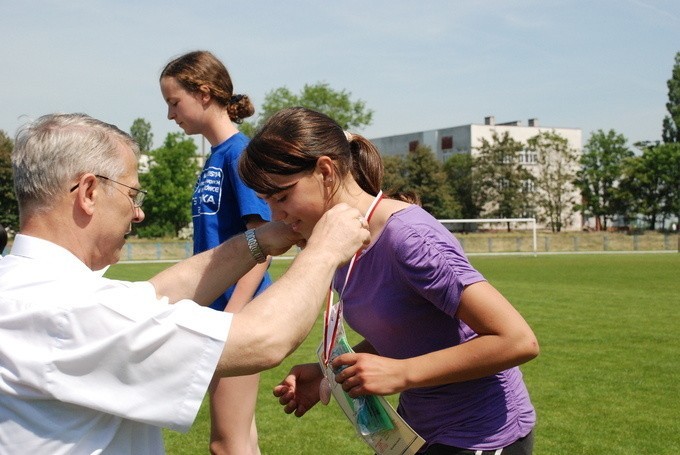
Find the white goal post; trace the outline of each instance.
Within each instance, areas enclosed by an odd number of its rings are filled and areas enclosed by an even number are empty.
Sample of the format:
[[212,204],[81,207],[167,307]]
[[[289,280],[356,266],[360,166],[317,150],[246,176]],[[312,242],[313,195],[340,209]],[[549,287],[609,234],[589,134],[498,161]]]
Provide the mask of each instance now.
[[459,223],[467,223],[482,224],[515,223],[519,222],[528,223],[531,225],[533,240],[533,252],[535,256],[537,252],[537,235],[536,218],[484,218],[482,219],[439,219],[438,221],[444,225]]

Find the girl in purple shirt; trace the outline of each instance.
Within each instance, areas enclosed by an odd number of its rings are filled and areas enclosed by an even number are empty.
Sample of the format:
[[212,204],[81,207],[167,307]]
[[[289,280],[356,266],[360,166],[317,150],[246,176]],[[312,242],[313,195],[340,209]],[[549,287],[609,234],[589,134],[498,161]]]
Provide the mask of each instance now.
[[[275,114],[250,142],[239,163],[239,170],[245,182],[268,200],[274,220],[283,220],[307,238],[324,211],[342,201],[365,213],[370,206],[375,207],[369,220],[371,244],[359,254],[345,286],[348,265],[337,270],[334,289],[342,293],[344,316],[350,327],[365,338],[351,352],[333,359],[337,381],[350,396],[400,394],[398,412],[426,441],[421,453],[436,454],[502,453],[507,454],[532,454],[535,413],[518,366],[538,355],[538,343],[531,329],[511,304],[470,265],[457,239],[421,207],[401,198],[381,198],[382,161],[376,148],[362,136],[347,133],[328,116],[303,108],[290,108]],[[295,366],[274,391],[285,411],[300,417],[320,400],[319,387],[324,376],[317,362]]]

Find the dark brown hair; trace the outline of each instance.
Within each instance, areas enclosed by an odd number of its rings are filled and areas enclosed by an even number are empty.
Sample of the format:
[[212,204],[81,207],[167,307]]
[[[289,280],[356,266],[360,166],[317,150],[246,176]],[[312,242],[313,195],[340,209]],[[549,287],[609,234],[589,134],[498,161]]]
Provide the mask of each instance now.
[[226,108],[231,120],[236,123],[242,123],[243,119],[252,116],[256,110],[247,95],[234,95],[231,78],[224,64],[211,53],[207,51],[193,51],[176,58],[169,62],[161,72],[160,79],[167,77],[175,78],[182,88],[191,93],[199,93],[204,86],[217,103]]
[[342,178],[350,172],[361,188],[371,195],[376,195],[381,189],[384,168],[381,157],[376,147],[361,135],[347,133],[332,119],[324,114],[301,107],[285,108],[273,115],[254,136],[243,153],[239,163],[239,172],[245,183],[259,193],[266,195],[270,195],[283,190],[269,178],[267,174],[288,175],[313,170],[319,157],[326,156],[332,159],[338,173]]

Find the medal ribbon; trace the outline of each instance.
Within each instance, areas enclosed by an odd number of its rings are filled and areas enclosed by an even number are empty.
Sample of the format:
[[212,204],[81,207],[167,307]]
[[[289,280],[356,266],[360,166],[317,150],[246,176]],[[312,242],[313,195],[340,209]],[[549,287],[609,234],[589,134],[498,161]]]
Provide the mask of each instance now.
[[[355,254],[350,261],[344,283],[339,295],[339,301],[337,305],[333,306],[333,292],[332,285],[329,290],[324,317],[323,348],[323,360],[326,367],[329,363],[332,350],[335,344],[340,324],[342,320],[342,296],[346,287],[355,262],[359,256],[362,250],[360,248]],[[367,223],[369,222],[378,204],[384,195],[381,189],[378,193],[369,207],[365,216]]]

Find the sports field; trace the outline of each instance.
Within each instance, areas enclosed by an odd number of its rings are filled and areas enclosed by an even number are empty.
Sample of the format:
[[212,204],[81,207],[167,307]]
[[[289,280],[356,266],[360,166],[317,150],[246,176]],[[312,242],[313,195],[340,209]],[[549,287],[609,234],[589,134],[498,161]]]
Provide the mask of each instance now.
[[[542,349],[538,358],[521,367],[538,414],[535,455],[583,454],[677,454],[680,450],[680,253],[632,254],[584,254],[521,256],[473,256],[470,260],[521,312],[535,331]],[[279,367],[262,374],[257,415],[261,450],[264,455],[311,455],[326,454],[349,455],[372,453],[355,434],[337,405],[317,406],[301,419],[284,414],[271,392],[272,387],[282,379],[294,363],[315,361],[314,353],[321,336],[321,327],[318,321],[306,342]],[[209,428],[206,402],[189,433],[164,432],[168,454],[206,454]],[[168,264],[121,264],[112,267],[106,276],[139,281],[148,277]],[[272,272],[275,278],[288,266],[287,260],[273,263]]]

